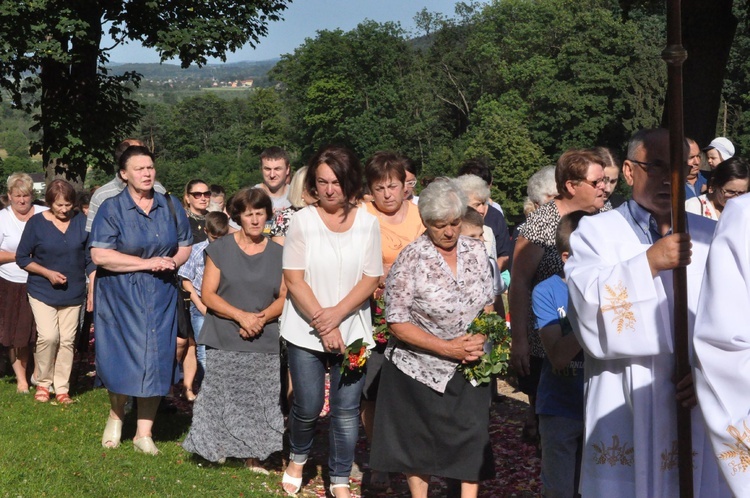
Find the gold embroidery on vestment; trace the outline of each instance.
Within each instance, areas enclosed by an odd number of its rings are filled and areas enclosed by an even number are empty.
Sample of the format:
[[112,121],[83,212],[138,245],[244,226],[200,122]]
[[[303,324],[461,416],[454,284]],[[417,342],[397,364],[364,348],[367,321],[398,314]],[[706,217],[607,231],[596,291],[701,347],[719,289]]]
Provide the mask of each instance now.
[[[678,468],[679,462],[679,454],[678,443],[675,439],[672,443],[671,450],[664,450],[661,454],[662,461],[660,467],[661,471],[665,471],[672,470]],[[692,455],[692,460],[697,456],[697,452],[693,450]],[[696,468],[694,461],[693,462],[693,468]]]
[[745,422],[743,422],[744,429],[744,433],[740,433],[738,429],[731,425],[726,430],[735,440],[734,444],[722,443],[726,446],[731,450],[718,454],[719,460],[729,460],[727,463],[732,471],[732,475],[742,472],[746,472],[750,466],[750,447],[748,444],[750,441],[750,430]]
[[603,465],[608,464],[611,466],[619,465],[632,466],[634,458],[634,450],[632,446],[627,443],[620,444],[619,436],[613,434],[612,439],[612,445],[608,447],[603,441],[599,444],[594,443],[592,446],[596,454],[594,456],[594,463],[598,465]]
[[625,329],[635,330],[634,327],[636,321],[636,317],[631,309],[633,305],[628,299],[628,292],[626,287],[620,281],[616,286],[604,285],[605,289],[609,296],[604,298],[611,303],[601,307],[601,312],[605,313],[609,311],[614,311],[614,317],[611,322],[617,322],[617,332],[620,333]]

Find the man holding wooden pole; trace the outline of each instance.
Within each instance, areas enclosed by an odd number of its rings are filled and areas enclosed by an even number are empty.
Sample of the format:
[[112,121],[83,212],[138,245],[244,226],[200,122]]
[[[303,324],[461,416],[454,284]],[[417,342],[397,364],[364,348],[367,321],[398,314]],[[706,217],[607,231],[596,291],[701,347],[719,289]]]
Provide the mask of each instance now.
[[[581,494],[585,497],[676,497],[680,495],[678,473],[678,437],[676,425],[677,400],[685,407],[695,407],[695,393],[690,373],[674,381],[674,294],[671,277],[675,268],[686,267],[690,334],[714,221],[688,214],[688,233],[672,233],[672,210],[669,131],[664,128],[637,132],[630,141],[623,169],[624,178],[632,188],[632,199],[612,211],[583,219],[570,239],[572,254],[565,268],[572,306],[569,311],[571,323],[587,356],[585,363],[585,433],[581,475]],[[720,475],[708,442],[699,410],[692,409],[693,487],[695,496],[712,497],[731,496]]]

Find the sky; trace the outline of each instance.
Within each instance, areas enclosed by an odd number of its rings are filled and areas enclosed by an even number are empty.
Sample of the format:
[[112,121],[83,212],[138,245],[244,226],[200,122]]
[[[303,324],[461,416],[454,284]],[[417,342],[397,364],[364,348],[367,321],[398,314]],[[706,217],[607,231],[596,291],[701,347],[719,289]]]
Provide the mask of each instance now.
[[[452,18],[455,14],[454,7],[458,0],[295,0],[282,14],[283,20],[268,24],[268,37],[262,38],[256,49],[246,46],[234,53],[228,53],[226,62],[255,61],[274,59],[286,53],[291,53],[308,38],[314,38],[317,31],[340,29],[349,31],[366,19],[382,22],[392,21],[397,22],[407,31],[415,32],[414,15],[425,7],[431,12],[438,12]],[[131,43],[116,47],[110,53],[110,61],[117,63],[131,62],[136,63],[159,62],[159,57],[154,50],[144,48],[138,44]],[[111,46],[112,40],[104,38],[102,46]],[[210,63],[220,63],[220,60],[211,60]]]

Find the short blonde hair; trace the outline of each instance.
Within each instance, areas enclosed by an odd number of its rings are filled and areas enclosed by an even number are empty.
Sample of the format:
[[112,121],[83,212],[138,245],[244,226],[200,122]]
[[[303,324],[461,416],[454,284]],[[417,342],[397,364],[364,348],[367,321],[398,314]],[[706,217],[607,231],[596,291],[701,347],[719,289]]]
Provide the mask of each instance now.
[[293,207],[299,209],[306,206],[303,196],[305,186],[305,182],[308,166],[304,166],[295,172],[290,182],[288,196],[288,200]]
[[13,189],[18,189],[22,194],[33,195],[34,194],[33,187],[33,181],[30,175],[22,172],[15,172],[10,175],[7,180],[7,191],[9,195],[11,194]]

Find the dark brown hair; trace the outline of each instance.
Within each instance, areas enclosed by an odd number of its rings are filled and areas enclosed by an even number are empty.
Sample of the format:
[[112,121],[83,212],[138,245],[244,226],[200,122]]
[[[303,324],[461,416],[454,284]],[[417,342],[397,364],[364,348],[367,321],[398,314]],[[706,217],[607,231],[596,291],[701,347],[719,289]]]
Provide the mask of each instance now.
[[229,229],[229,218],[225,213],[219,211],[215,212],[210,212],[205,215],[205,229],[207,233],[216,238],[221,237],[227,234]]
[[148,156],[152,161],[155,161],[154,155],[147,147],[140,145],[132,145],[127,147],[120,157],[119,156],[118,165],[119,170],[125,170],[128,161],[131,157],[140,156]]
[[287,153],[283,148],[277,146],[273,146],[266,149],[261,153],[260,158],[260,163],[262,168],[262,163],[264,159],[276,160],[283,159],[287,167],[290,163],[289,157]]
[[346,147],[329,145],[324,147],[317,152],[309,162],[305,185],[308,192],[313,196],[317,196],[317,169],[322,164],[328,165],[331,169],[339,182],[344,197],[349,201],[344,206],[345,212],[349,211],[353,202],[361,197],[362,187],[362,166],[355,153]]
[[480,227],[484,227],[484,219],[480,213],[475,209],[471,207],[467,207],[466,213],[462,216],[462,222],[469,226]]
[[240,226],[240,216],[248,209],[264,209],[268,220],[272,219],[273,213],[272,202],[270,198],[264,190],[260,188],[244,188],[236,193],[232,198],[229,205],[229,211],[231,219]]
[[365,164],[364,173],[367,186],[371,189],[375,183],[385,181],[390,178],[400,181],[403,184],[406,180],[406,170],[407,160],[395,152],[379,151],[369,158]]

